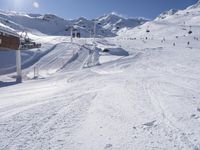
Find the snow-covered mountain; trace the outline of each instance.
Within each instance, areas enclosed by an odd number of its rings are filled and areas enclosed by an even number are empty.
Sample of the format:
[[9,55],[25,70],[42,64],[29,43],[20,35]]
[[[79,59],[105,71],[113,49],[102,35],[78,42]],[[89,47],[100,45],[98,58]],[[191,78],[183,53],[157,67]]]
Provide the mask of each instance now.
[[94,33],[93,34],[94,28],[94,24],[96,21],[96,34],[99,36],[107,37],[108,36],[115,36],[115,32],[114,34],[111,30],[105,28],[99,24],[97,20],[90,20],[83,17],[80,17],[80,18],[72,20],[70,22],[66,27],[66,34],[69,35],[70,35],[71,29],[72,24],[74,28],[75,29],[80,33],[82,37],[92,37]]
[[41,33],[54,35],[52,34],[59,34],[65,30],[67,24],[69,24],[69,21],[67,21],[57,16],[49,14],[42,15],[32,14],[21,13],[6,11],[0,11],[0,22],[5,25],[16,30],[17,31],[23,31],[23,30],[36,33],[38,32]]
[[190,35],[194,36],[198,36],[199,35],[200,15],[200,2],[199,0],[196,4],[189,7],[183,10],[170,10],[159,15],[155,20],[151,21],[148,22],[136,28],[130,29],[122,29],[119,33],[119,35],[140,38],[156,38],[160,39],[167,38],[174,39],[178,37],[186,37]]
[[17,31],[21,31],[26,30],[26,31],[40,34],[57,35],[70,35],[70,27],[73,26],[78,31],[76,32],[80,32],[82,37],[89,37],[93,35],[94,22],[96,22],[97,26],[96,31],[98,36],[115,36],[117,31],[125,27],[132,28],[136,26],[140,25],[147,21],[147,20],[140,18],[126,18],[116,14],[117,13],[112,13],[98,18],[90,20],[83,17],[77,18],[79,19],[70,20],[66,20],[55,15],[49,14],[42,15],[38,14],[16,13],[18,12],[0,10],[0,22],[5,25]]
[[200,0],[198,0],[196,4],[193,5],[188,7],[187,9],[189,9],[200,8]]
[[123,16],[113,12],[111,13],[98,18],[98,21],[100,25],[102,25],[105,29],[109,29],[110,30],[114,33],[118,32],[121,29],[126,27],[129,28],[133,28],[137,26],[141,25],[148,21],[147,19],[141,18],[129,18],[123,17]]
[[160,14],[157,18],[158,19],[163,19],[167,18],[167,17],[175,14],[178,10],[174,9],[170,9],[172,10],[166,11]]
[[[21,51],[22,56],[23,80],[22,84],[17,84],[14,78],[17,73],[9,73],[15,71],[15,51],[0,51],[0,74],[4,73],[0,77],[0,149],[7,150],[45,150],[49,149],[70,150],[167,150],[200,150],[200,59],[200,8],[198,3],[184,10],[164,12],[154,20],[132,29],[123,28],[118,32],[119,36],[104,38],[97,38],[94,48],[93,39],[88,38],[82,39],[77,38],[70,42],[70,37],[54,35],[64,34],[58,28],[51,30],[44,30],[48,35],[30,35],[37,42],[42,42],[42,48]],[[62,19],[53,15],[17,14],[21,18],[28,18],[27,22],[35,20],[37,28],[31,25],[10,20],[0,24],[9,30],[15,29],[19,31],[25,29],[38,34],[43,31],[43,26],[56,27],[57,20],[60,27]],[[113,28],[119,18],[112,14],[113,20],[106,17],[96,19],[98,30],[106,29],[107,33],[115,33]],[[66,23],[73,24],[77,30],[85,31],[93,27],[94,21],[82,17],[71,21],[63,21],[63,31]],[[9,28],[5,24],[10,23]]]

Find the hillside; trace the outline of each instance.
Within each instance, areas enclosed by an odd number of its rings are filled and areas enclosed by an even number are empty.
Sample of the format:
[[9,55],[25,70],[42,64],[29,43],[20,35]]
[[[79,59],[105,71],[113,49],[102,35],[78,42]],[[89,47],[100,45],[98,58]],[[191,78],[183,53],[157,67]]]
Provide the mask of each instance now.
[[122,28],[127,27],[132,28],[136,26],[140,25],[147,21],[147,20],[141,18],[137,19],[125,18],[119,15],[112,13],[94,20],[90,20],[83,17],[77,18],[79,19],[70,20],[66,20],[55,15],[49,14],[42,15],[38,14],[32,14],[20,13],[9,11],[5,11],[1,10],[0,13],[0,22],[5,25],[19,32],[22,31],[27,31],[36,34],[61,35],[70,35],[70,28],[72,25],[80,32],[83,37],[88,37],[92,36],[93,32],[94,25],[94,21],[97,22],[97,35],[105,37],[114,36],[116,35],[116,32]]
[[[148,37],[149,38],[164,39],[162,38],[176,39],[177,37],[184,38],[190,37],[194,37],[199,35],[200,17],[200,8],[199,1],[198,3],[185,9],[186,10],[170,10],[161,14],[154,20],[146,23],[142,25],[137,28],[129,29],[125,29],[120,31],[119,34],[123,35],[123,34],[131,37],[144,38]],[[192,31],[193,31],[191,35],[187,32]],[[149,30],[149,32],[146,31]]]
[[[49,149],[58,150],[168,150],[200,150],[200,87],[200,26],[199,22],[200,18],[200,8],[198,3],[183,10],[172,10],[165,12],[158,16],[155,20],[147,22],[134,28],[122,28],[117,32],[118,36],[99,38],[94,42],[93,38],[75,38],[72,43],[69,38],[71,37],[39,34],[37,30],[34,34],[30,34],[31,38],[42,43],[42,48],[29,51],[23,51],[22,56],[24,60],[31,59],[28,64],[23,61],[23,83],[19,84],[15,82],[15,73],[0,75],[0,149],[7,150],[15,149],[30,150],[45,150]],[[117,20],[104,16],[99,19],[100,23],[99,28],[107,28],[107,31],[113,34],[113,25],[118,24]],[[16,55],[11,52],[0,52],[0,58],[4,63]],[[86,18],[82,17],[74,21],[77,26],[92,26]],[[30,17],[42,17],[39,15],[29,15]],[[12,65],[4,68],[13,67],[13,62]],[[115,18],[117,14],[112,14]]]

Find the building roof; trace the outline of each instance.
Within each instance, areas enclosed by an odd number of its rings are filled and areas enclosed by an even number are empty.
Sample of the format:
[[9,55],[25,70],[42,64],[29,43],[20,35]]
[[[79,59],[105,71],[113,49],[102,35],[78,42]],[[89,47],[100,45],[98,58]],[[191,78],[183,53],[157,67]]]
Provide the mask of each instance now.
[[18,37],[20,36],[16,33],[18,32],[16,32],[10,28],[6,26],[1,23],[0,24],[0,32],[7,33],[5,34],[11,35],[17,37]]

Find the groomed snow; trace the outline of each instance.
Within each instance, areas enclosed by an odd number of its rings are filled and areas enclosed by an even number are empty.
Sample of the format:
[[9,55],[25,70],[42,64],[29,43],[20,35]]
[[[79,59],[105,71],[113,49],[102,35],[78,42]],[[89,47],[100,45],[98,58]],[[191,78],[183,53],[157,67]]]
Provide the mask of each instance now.
[[[200,52],[199,35],[200,27],[194,24],[192,28],[193,34],[187,34],[186,30],[181,30],[182,24],[172,24],[173,17],[178,22],[176,15],[166,19],[149,22],[137,28],[121,31],[118,37],[97,39],[96,47],[91,46],[93,39],[87,38],[76,39],[71,43],[69,37],[59,36],[42,36],[38,37],[34,35],[31,37],[44,43],[41,51],[46,52],[51,45],[55,48],[40,57],[32,57],[37,61],[23,69],[23,75],[24,81],[20,84],[15,83],[13,77],[15,73],[0,75],[0,149],[5,150],[34,150],[38,149],[43,150],[49,149],[78,150],[100,150],[104,149],[123,150],[196,150],[200,149],[200,61]],[[109,53],[101,52],[100,48],[107,48],[112,50]],[[37,77],[34,79],[34,67],[37,71]],[[148,26],[151,31],[150,33],[145,33]],[[187,18],[189,14],[182,14]],[[186,23],[191,21],[186,19]],[[181,20],[185,17],[179,17]]]

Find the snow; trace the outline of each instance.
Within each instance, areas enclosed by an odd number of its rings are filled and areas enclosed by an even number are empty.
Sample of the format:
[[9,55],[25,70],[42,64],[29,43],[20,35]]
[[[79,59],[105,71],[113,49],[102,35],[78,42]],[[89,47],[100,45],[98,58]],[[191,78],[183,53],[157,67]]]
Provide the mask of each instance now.
[[[19,13],[12,11],[8,11],[0,10],[0,22],[5,25],[17,31],[27,31],[31,33],[39,35],[43,34],[54,35],[62,35],[60,36],[66,35],[70,36],[71,32],[70,28],[72,25],[76,28],[78,32],[81,32],[81,37],[91,37],[93,34],[93,29],[92,31],[90,30],[94,28],[94,20],[98,22],[97,27],[97,35],[101,37],[111,37],[116,36],[116,32],[125,27],[129,27],[129,28],[137,26],[142,24],[146,22],[148,20],[141,18],[126,18],[122,16],[112,13],[105,16],[100,17],[93,20],[90,20],[83,17],[77,18],[79,19],[70,20],[66,20],[55,15],[51,14],[43,14],[45,15],[35,14]],[[104,20],[105,17],[109,19]],[[109,26],[108,28],[106,27]]]
[[111,13],[98,18],[98,23],[99,23],[105,28],[110,30],[114,33],[118,33],[117,32],[125,27],[132,28],[143,24],[149,20],[142,18],[128,18],[118,14],[114,12]]
[[[8,69],[14,67],[14,61],[10,58],[13,52],[0,52],[0,57],[5,59],[0,64],[0,71],[7,69],[0,78],[0,149],[8,150],[11,149],[28,149],[32,150],[39,149],[43,150],[50,149],[55,149],[100,150],[104,149],[125,150],[139,149],[143,150],[156,149],[161,150],[165,149],[180,150],[196,150],[200,149],[200,94],[199,90],[200,86],[200,55],[199,51],[200,47],[199,41],[200,37],[199,15],[198,8],[189,8],[191,9],[180,10],[174,14],[168,14],[166,18],[159,18],[132,29],[127,28],[120,31],[118,37],[97,38],[94,46],[92,38],[86,38],[74,39],[72,44],[70,38],[65,36],[60,36],[29,33],[31,38],[42,43],[42,48],[39,50],[35,49],[22,52],[23,62],[23,83],[17,84],[14,79],[15,73]],[[188,34],[189,29],[192,24],[192,34]],[[102,52],[101,49],[109,49],[109,52]],[[145,31],[149,29],[149,34]],[[190,44],[186,44],[189,40]]]

